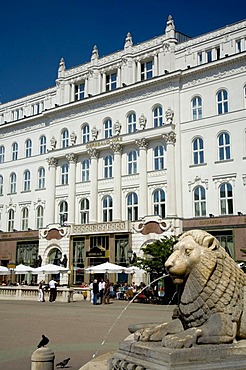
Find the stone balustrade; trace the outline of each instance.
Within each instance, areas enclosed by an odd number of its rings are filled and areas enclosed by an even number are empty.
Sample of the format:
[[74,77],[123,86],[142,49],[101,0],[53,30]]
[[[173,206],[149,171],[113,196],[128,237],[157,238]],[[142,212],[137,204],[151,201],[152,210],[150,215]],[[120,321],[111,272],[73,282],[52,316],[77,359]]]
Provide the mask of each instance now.
[[[27,300],[38,301],[38,297],[39,293],[37,286],[30,286],[20,285],[18,286],[0,286],[0,300]],[[90,300],[90,288],[79,288],[57,287],[57,296],[56,301],[61,302],[68,302],[77,301],[87,299],[85,300]],[[44,295],[46,302],[48,299],[48,292],[45,292]]]

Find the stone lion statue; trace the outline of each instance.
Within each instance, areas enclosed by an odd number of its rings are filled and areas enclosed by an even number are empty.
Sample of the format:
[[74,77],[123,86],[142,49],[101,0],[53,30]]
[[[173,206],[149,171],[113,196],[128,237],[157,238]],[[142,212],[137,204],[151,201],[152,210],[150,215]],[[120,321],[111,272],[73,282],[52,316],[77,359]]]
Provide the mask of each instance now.
[[219,244],[218,240],[207,232],[200,230],[191,230],[182,234],[171,255],[166,262],[165,266],[167,271],[178,288],[178,307],[175,314],[176,318],[168,323],[163,323],[154,327],[141,329],[135,332],[135,340],[146,341],[162,341],[162,345],[169,348],[187,348],[197,344],[212,344],[231,343],[239,338],[246,338],[246,321],[243,316],[244,308],[244,294],[245,276],[234,261]]

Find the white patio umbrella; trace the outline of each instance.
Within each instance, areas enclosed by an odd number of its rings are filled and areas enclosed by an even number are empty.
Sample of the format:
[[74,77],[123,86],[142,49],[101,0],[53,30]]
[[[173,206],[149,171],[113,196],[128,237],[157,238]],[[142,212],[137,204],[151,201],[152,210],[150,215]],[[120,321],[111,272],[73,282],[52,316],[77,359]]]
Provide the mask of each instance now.
[[85,268],[86,273],[118,273],[125,272],[126,269],[127,268],[122,266],[107,262],[98,265]]
[[2,266],[0,266],[0,275],[9,275],[10,274],[10,270],[6,267]]
[[66,273],[68,272],[68,268],[64,268],[64,267],[52,264],[47,264],[40,267],[34,269],[33,274],[42,274],[40,273],[47,274],[51,274]]
[[128,267],[125,269],[125,273],[133,274],[134,273],[139,273],[143,274],[144,273],[148,273],[144,270],[139,268],[140,267],[134,266],[130,266],[132,267]]
[[17,274],[23,274],[32,273],[35,269],[29,266],[27,266],[23,264],[21,264],[17,265],[14,269],[14,273]]

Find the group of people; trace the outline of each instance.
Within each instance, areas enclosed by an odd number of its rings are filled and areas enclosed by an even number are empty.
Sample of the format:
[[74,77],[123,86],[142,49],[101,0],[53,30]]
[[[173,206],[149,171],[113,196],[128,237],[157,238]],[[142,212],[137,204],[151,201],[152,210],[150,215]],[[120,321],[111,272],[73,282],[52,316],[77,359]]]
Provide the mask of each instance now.
[[49,288],[49,302],[55,302],[57,294],[57,283],[53,278],[49,281],[48,286],[46,285],[44,280],[41,280],[38,285],[39,294],[38,299],[39,302],[45,302],[44,292]]
[[108,279],[105,280],[105,282],[102,278],[99,283],[97,279],[94,279],[94,280],[91,287],[92,294],[92,298],[91,300],[94,306],[98,304],[98,298],[99,300],[99,304],[109,304],[110,302],[110,294],[112,283],[111,285]]

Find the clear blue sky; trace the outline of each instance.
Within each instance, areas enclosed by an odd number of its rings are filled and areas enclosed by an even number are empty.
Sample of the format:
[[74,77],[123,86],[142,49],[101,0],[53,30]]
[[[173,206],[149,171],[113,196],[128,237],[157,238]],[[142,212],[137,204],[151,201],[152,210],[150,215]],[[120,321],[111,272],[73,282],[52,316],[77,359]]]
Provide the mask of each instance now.
[[92,47],[97,44],[100,56],[106,55],[123,48],[127,32],[131,32],[134,44],[150,39],[163,33],[168,15],[172,14],[177,30],[191,36],[197,36],[232,23],[246,19],[246,0],[240,0],[206,0],[202,1],[196,0],[175,0],[170,2],[163,0],[89,0],[10,0],[1,2],[0,31],[0,99],[2,103],[54,86],[60,58],[65,58],[66,69],[90,61]]

